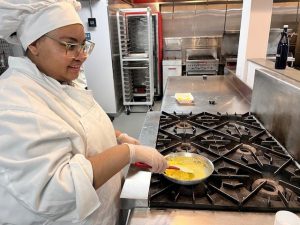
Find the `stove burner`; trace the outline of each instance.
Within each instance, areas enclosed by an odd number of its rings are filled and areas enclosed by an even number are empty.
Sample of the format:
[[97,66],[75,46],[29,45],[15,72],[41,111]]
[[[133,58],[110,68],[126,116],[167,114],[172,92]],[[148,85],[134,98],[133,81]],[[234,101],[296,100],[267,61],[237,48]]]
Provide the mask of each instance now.
[[249,129],[247,127],[233,123],[228,123],[228,124],[224,126],[226,132],[231,135],[234,136],[239,137],[243,138],[242,137],[247,139],[248,136],[248,140],[251,136],[251,133]]
[[226,145],[231,143],[231,141],[229,140],[227,140],[223,137],[212,133],[205,137],[205,139],[200,141],[202,144],[210,146],[209,147],[209,148],[220,151],[220,150],[223,151],[228,150],[225,147]]
[[204,116],[200,116],[195,119],[196,122],[205,126],[211,127],[216,125],[219,121],[220,120],[213,117],[214,116],[202,115]]
[[198,150],[189,143],[183,143],[177,147],[176,148],[177,151],[179,152],[183,152],[196,153],[197,151]]
[[235,174],[237,173],[237,169],[233,167],[221,167],[217,169],[218,173],[223,174]]
[[239,149],[238,148],[236,152],[244,155],[253,155],[253,154],[255,155],[257,151],[254,147],[251,146],[246,144],[242,144],[242,145]]
[[201,183],[197,185],[187,186],[182,185],[178,187],[177,191],[180,195],[187,196],[202,197],[206,195],[207,188],[205,184],[203,183]]
[[185,121],[182,121],[176,124],[176,126],[177,128],[182,129],[191,129],[192,127],[192,125]]
[[212,134],[206,137],[208,138],[205,139],[210,140],[215,140],[215,141],[219,140],[223,140],[224,138],[224,137],[217,135]]
[[266,181],[267,181],[266,183],[258,193],[259,196],[269,198],[273,200],[277,200],[280,201],[280,199],[279,192],[284,193],[284,188],[275,181],[273,180],[261,178],[262,179],[258,179],[253,182],[252,187],[253,190],[257,187],[262,183]]

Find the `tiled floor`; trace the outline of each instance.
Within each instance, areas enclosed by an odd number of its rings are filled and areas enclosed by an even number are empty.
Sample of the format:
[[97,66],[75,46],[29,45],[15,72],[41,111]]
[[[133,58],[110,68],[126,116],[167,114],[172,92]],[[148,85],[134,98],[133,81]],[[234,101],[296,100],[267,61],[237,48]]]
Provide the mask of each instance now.
[[[131,108],[132,112],[128,115],[124,112],[123,112],[118,116],[114,118],[113,122],[114,128],[119,130],[129,135],[138,139],[140,134],[141,129],[144,123],[145,116],[147,112],[147,107],[141,106],[136,106]],[[156,101],[153,107],[152,106],[153,111],[160,111],[161,101]]]

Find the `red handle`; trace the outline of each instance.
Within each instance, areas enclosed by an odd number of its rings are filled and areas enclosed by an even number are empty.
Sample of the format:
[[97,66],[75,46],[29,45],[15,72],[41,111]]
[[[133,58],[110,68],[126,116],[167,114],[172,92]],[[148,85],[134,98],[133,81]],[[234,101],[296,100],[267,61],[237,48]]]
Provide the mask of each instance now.
[[[153,168],[149,165],[141,162],[137,162],[133,164],[134,166],[144,169],[148,169]],[[180,170],[180,168],[175,166],[168,166],[167,169],[171,169]]]
[[141,162],[137,162],[133,164],[134,166],[144,169],[148,169],[153,168],[149,165]]

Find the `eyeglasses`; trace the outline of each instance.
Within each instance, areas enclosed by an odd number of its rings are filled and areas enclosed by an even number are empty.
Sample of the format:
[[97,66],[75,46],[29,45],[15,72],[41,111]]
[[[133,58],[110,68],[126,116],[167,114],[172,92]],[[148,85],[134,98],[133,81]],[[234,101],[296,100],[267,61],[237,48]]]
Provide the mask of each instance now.
[[73,58],[77,57],[80,53],[83,53],[85,57],[88,57],[91,53],[95,45],[96,44],[90,41],[86,41],[82,44],[78,43],[69,43],[52,37],[46,34],[44,36],[49,38],[65,46],[66,52],[66,56],[69,57]]

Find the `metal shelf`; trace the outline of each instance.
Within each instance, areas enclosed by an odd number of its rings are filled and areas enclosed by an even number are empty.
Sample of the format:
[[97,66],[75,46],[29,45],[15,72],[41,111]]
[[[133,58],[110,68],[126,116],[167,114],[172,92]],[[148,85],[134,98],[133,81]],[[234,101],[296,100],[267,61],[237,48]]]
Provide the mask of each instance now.
[[149,61],[149,58],[140,58],[128,57],[124,57],[123,56],[122,61]]
[[130,69],[134,70],[139,69],[148,69],[148,67],[122,67],[125,69]]

